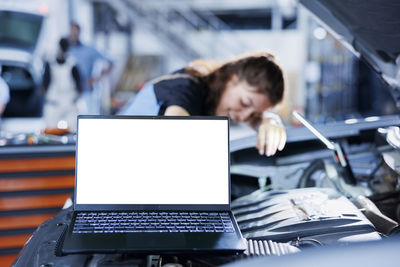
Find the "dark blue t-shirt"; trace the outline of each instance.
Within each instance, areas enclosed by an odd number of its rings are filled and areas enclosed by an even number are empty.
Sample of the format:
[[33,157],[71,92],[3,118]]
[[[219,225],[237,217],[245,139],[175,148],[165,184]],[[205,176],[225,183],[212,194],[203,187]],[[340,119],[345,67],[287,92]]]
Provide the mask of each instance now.
[[163,115],[168,107],[173,105],[177,105],[188,111],[190,115],[207,115],[205,104],[207,89],[206,85],[200,80],[181,72],[181,70],[170,75],[163,76],[153,82],[154,90],[157,100],[160,105],[159,115]]

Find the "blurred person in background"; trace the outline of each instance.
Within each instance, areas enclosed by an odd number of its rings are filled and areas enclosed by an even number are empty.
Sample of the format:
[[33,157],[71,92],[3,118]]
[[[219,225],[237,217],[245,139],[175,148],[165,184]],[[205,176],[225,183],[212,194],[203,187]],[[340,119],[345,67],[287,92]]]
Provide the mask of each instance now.
[[77,115],[85,112],[85,103],[79,98],[82,92],[81,81],[81,76],[77,66],[73,58],[67,56],[67,52],[69,47],[69,40],[63,37],[59,42],[58,52],[56,58],[45,64],[45,70],[43,76],[43,90],[45,94],[44,117],[47,128],[69,128],[70,131],[76,131],[76,119]]
[[4,111],[10,99],[10,90],[8,85],[0,75],[0,127],[1,125],[1,118]]
[[[95,84],[111,72],[113,65],[112,60],[105,56],[96,49],[94,47],[84,44],[80,41],[80,26],[74,22],[70,24],[70,32],[68,38],[71,46],[68,54],[74,58],[80,71],[82,80],[82,84],[83,96],[86,102],[89,114],[100,114],[99,101],[100,101],[93,92]],[[99,73],[94,73],[94,65],[100,61],[106,62],[105,67],[103,67]]]
[[223,63],[211,60],[200,60],[194,61],[185,68],[170,75],[163,76],[148,83],[136,96],[120,114],[133,115],[165,115],[176,116],[207,115],[228,116],[232,123],[246,122],[258,130],[257,147],[260,154],[270,156],[283,149],[286,142],[286,131],[279,116],[268,111],[282,101],[284,90],[284,81],[282,69],[276,62],[274,56],[265,52],[260,52],[239,57],[231,61]]

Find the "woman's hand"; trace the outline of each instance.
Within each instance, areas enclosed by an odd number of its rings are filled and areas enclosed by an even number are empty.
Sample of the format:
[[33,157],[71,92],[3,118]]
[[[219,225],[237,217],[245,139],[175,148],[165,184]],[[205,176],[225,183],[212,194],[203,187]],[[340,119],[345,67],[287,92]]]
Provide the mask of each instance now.
[[257,149],[259,150],[259,154],[262,155],[271,156],[275,154],[277,150],[281,151],[284,147],[286,142],[287,137],[285,128],[280,119],[268,116],[263,118],[258,128]]

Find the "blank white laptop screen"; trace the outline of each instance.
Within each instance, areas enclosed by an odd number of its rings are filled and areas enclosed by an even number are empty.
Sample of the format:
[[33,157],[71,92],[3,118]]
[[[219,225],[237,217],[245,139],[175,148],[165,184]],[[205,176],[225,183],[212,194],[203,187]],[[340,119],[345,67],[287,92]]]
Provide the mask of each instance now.
[[77,148],[77,181],[76,204],[229,204],[229,169],[228,124],[227,120],[187,119],[117,119],[79,118]]

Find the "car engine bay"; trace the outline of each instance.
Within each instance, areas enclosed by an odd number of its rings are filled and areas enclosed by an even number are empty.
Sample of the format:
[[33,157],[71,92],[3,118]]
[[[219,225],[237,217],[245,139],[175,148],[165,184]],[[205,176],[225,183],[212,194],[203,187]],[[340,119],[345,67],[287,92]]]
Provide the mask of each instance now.
[[[323,143],[316,139],[289,141],[286,148],[274,158],[263,158],[252,148],[234,152],[232,156],[232,166],[233,194],[239,195],[244,186],[235,186],[235,182],[244,184],[246,180],[254,179],[253,188],[260,187],[257,191],[240,196],[232,202],[232,208],[244,237],[255,240],[272,240],[276,242],[287,242],[298,247],[318,246],[359,241],[377,240],[398,234],[399,229],[398,225],[400,218],[399,168],[397,164],[400,154],[398,145],[399,137],[399,128],[394,126],[373,128],[367,126],[356,135],[342,130],[340,138],[329,137],[342,146],[346,152],[350,166],[356,180],[354,185],[343,178],[342,166],[335,160],[336,154],[324,148]],[[323,131],[332,133],[329,126],[319,127]],[[336,122],[334,127],[341,128]],[[291,129],[298,133],[299,129]],[[293,136],[300,136],[294,132]]]
[[[38,263],[52,262],[53,266],[61,266],[65,264],[73,266],[144,266],[215,266],[245,262],[240,260],[255,258],[272,258],[262,256],[297,254],[332,247],[350,247],[355,244],[383,242],[395,238],[399,233],[400,200],[399,181],[399,168],[396,164],[400,155],[398,144],[400,139],[398,126],[384,126],[397,121],[391,118],[381,118],[382,128],[368,122],[362,123],[357,134],[352,126],[352,134],[343,129],[341,138],[333,138],[334,133],[326,134],[329,139],[341,144],[347,155],[356,180],[356,184],[348,184],[341,175],[340,167],[334,159],[333,152],[326,149],[319,140],[310,135],[304,134],[304,127],[288,128],[288,140],[286,148],[273,157],[261,157],[253,146],[243,149],[246,145],[246,137],[239,140],[240,145],[231,140],[231,207],[247,245],[247,250],[241,255],[200,255],[196,254],[164,255],[100,254],[61,255],[59,245],[72,216],[72,208],[67,208],[39,227],[26,245],[16,263],[20,266],[26,266],[34,261]],[[324,133],[329,132],[330,125],[317,128]],[[336,123],[335,128],[342,127]]]

